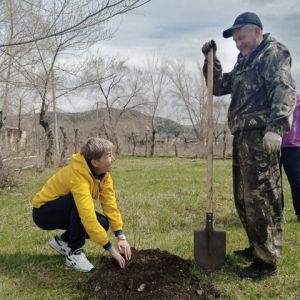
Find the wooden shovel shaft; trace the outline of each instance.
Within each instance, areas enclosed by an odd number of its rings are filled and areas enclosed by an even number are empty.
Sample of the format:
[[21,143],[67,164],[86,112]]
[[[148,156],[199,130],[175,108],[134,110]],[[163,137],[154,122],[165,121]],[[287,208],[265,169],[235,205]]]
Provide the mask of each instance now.
[[226,232],[213,230],[213,215],[212,211],[213,189],[213,49],[208,54],[208,67],[207,90],[208,121],[207,130],[207,202],[206,225],[205,230],[194,230],[194,255],[197,265],[204,270],[218,270],[224,265],[226,253]]
[[207,213],[212,213],[213,190],[213,50],[211,49],[208,54],[208,64],[207,87],[207,96],[208,112],[207,145]]

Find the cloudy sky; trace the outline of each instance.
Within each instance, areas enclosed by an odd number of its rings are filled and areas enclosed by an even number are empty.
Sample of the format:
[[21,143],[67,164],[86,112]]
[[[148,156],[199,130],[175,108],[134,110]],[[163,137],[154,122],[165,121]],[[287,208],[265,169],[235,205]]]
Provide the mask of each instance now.
[[300,4],[299,0],[198,0],[152,0],[136,12],[124,15],[114,22],[122,21],[114,39],[107,42],[102,42],[100,46],[101,52],[109,55],[118,54],[122,57],[128,58],[130,65],[143,66],[147,55],[154,51],[169,58],[173,58],[182,60],[189,64],[193,65],[195,61],[204,59],[200,49],[207,40],[214,39],[218,46],[218,56],[221,60],[225,71],[231,70],[236,60],[238,52],[231,38],[225,40],[222,36],[222,32],[233,24],[235,18],[241,13],[248,11],[255,12],[260,18],[263,24],[265,33],[270,32],[276,39],[284,44],[290,49],[293,59],[293,73],[300,85]]
[[221,33],[233,24],[235,18],[240,14],[247,11],[255,12],[262,21],[265,33],[269,33],[288,47],[292,55],[293,62],[292,73],[299,87],[297,91],[300,91],[300,0],[196,0],[152,0],[137,11],[114,18],[111,24],[119,27],[114,38],[109,41],[101,42],[98,46],[103,55],[113,56],[118,54],[122,58],[127,58],[130,65],[143,68],[146,62],[146,57],[154,52],[169,58],[178,59],[184,62],[191,69],[196,68],[196,60],[203,60],[203,55],[201,51],[202,45],[207,41],[213,39],[217,42],[218,50],[217,54],[222,63],[224,72],[231,71],[236,60],[238,53],[232,38],[224,39]]

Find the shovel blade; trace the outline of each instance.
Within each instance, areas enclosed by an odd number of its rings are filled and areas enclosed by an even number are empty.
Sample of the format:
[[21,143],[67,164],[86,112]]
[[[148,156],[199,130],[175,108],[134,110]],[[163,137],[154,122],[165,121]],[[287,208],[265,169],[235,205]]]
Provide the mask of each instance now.
[[221,268],[225,264],[226,248],[226,231],[216,231],[212,229],[208,230],[206,227],[204,230],[194,230],[194,256],[196,263],[201,269],[206,270],[217,270]]

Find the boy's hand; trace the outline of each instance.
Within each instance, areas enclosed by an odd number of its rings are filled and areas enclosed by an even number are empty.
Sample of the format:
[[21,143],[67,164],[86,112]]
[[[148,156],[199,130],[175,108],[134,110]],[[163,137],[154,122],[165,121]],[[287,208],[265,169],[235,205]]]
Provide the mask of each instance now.
[[124,253],[126,260],[131,260],[131,248],[128,242],[126,241],[128,240],[124,240],[118,239],[118,247],[119,251]]
[[110,256],[117,261],[122,269],[125,268],[125,260],[121,254],[113,247],[109,250],[109,252]]

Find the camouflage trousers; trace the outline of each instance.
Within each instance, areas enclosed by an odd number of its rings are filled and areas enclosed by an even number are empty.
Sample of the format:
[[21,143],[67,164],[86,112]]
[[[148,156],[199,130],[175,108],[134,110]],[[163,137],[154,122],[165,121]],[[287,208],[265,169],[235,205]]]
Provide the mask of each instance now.
[[281,177],[279,168],[280,152],[267,153],[263,148],[262,142],[264,133],[263,129],[238,132],[234,135],[233,146],[233,186],[235,206],[241,221],[249,239],[249,243],[254,246],[254,257],[270,263],[276,262],[281,255],[282,249],[282,231],[281,227],[282,201]]

